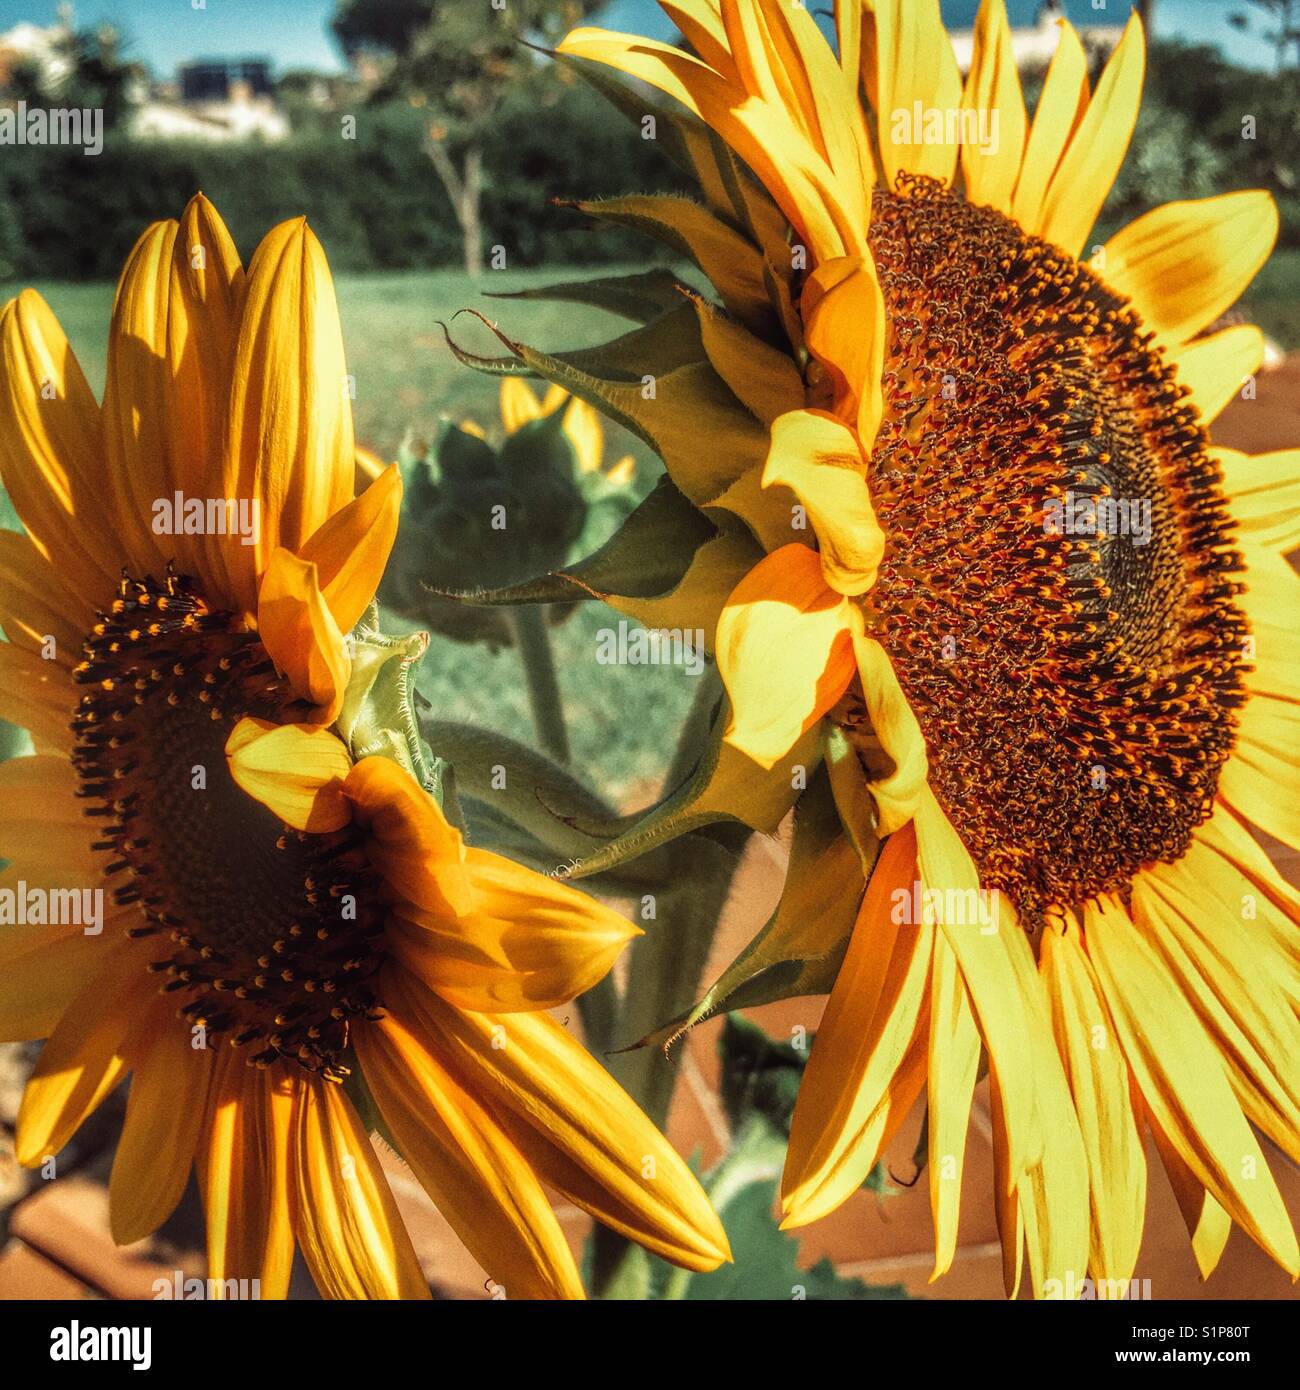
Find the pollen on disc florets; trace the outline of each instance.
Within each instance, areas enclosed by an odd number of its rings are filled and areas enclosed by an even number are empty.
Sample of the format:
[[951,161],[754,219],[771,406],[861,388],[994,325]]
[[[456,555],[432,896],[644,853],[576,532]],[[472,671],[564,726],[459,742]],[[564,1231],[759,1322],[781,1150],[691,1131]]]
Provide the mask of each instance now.
[[928,180],[908,180],[874,198],[870,240],[887,311],[883,422],[869,462],[868,483],[888,544],[877,583],[864,600],[868,628],[886,647],[927,740],[931,784],[979,867],[983,882],[1006,892],[1024,917],[1127,886],[1141,863],[1177,858],[1210,810],[1221,768],[1233,745],[1248,630],[1234,599],[1241,588],[1220,475],[1187,394],[1132,308],[1091,270],[991,209],[976,207]]
[[118,904],[138,904],[145,920],[129,934],[149,941],[148,965],[190,1023],[248,1050],[249,1061],[262,1066],[283,1058],[335,1080],[342,1075],[350,1019],[376,1008],[373,980],[380,963],[383,922],[377,885],[355,831],[316,834],[293,831],[236,785],[228,770],[224,746],[236,723],[245,715],[276,720],[292,717],[293,697],[242,617],[209,608],[194,580],[169,573],[163,582],[122,578],[117,597],[89,634],[75,679],[86,689],[71,723],[77,740],[73,757],[88,815],[100,821],[93,847],[111,858],[105,871],[124,880],[113,892]]

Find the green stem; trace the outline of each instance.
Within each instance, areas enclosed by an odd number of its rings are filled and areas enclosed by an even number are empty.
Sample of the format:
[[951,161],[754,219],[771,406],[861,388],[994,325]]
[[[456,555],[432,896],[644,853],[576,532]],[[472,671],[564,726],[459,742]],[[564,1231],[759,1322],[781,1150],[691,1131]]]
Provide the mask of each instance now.
[[544,608],[534,605],[520,605],[506,610],[509,615],[526,676],[530,707],[536,732],[543,749],[560,763],[568,764],[570,760],[568,737],[563,715],[562,704]]

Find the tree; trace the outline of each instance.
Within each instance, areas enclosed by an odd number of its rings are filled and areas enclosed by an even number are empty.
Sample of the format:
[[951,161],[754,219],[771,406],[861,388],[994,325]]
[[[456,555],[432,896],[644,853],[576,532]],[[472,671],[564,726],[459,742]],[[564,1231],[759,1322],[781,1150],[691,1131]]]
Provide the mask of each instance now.
[[[1286,66],[1288,51],[1294,48],[1300,60],[1300,0],[1249,0],[1250,4],[1265,12],[1271,25],[1264,36],[1274,45],[1278,72]],[[1249,16],[1243,13],[1234,13],[1229,18],[1234,26],[1244,29],[1249,25]]]
[[482,270],[483,139],[506,89],[537,87],[540,107],[544,85],[557,79],[529,44],[549,46],[601,6],[602,0],[341,0],[332,28],[345,55],[353,65],[370,64],[377,70],[372,102],[402,97],[429,110],[424,149],[450,199],[463,238],[465,269],[476,277]]

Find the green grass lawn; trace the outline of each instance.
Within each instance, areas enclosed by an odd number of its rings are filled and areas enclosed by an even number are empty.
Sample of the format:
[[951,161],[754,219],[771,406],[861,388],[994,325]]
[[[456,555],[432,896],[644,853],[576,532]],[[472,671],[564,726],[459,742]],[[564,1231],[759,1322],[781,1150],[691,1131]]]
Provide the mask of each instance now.
[[[470,416],[489,426],[496,418],[497,383],[459,365],[448,350],[438,323],[471,306],[497,320],[509,334],[547,348],[579,347],[598,341],[627,326],[601,313],[553,303],[491,300],[484,289],[513,290],[562,278],[566,272],[490,272],[477,285],[455,270],[340,276],[338,290],[350,369],[356,377],[355,423],[358,440],[389,458],[408,430],[427,437],[440,415]],[[569,719],[575,766],[618,803],[638,802],[653,793],[694,690],[694,679],[680,669],[607,667],[596,664],[597,631],[618,618],[603,605],[589,604],[553,634]],[[435,637],[426,661],[421,685],[442,718],[474,721],[528,743],[532,740],[524,687],[513,651],[490,652]],[[57,313],[96,392],[102,391],[112,286],[52,283],[37,285]],[[1242,305],[1287,349],[1300,345],[1300,250],[1278,252],[1246,295]],[[483,354],[497,351],[492,334],[466,315],[451,325],[459,340]],[[659,465],[639,443],[611,426],[608,448],[634,452],[647,480]],[[6,299],[17,287],[0,287]]]

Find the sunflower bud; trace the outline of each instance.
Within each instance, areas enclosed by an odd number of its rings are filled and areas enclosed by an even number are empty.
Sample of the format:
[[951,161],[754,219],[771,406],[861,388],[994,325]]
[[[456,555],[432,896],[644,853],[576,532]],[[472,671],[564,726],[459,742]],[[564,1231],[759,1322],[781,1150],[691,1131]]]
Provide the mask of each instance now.
[[[563,392],[551,393],[540,403],[523,381],[507,379],[502,388],[503,439],[495,446],[475,423],[442,420],[431,442],[407,437],[398,456],[406,485],[399,534],[380,593],[381,601],[394,610],[457,640],[506,645],[513,641],[509,624],[497,610],[462,605],[449,596],[505,587],[535,575],[555,571],[594,548],[623,521],[635,505],[633,462],[627,456],[608,469],[602,467],[603,438],[596,412]],[[562,620],[572,609],[568,604],[553,611],[553,621]]]

